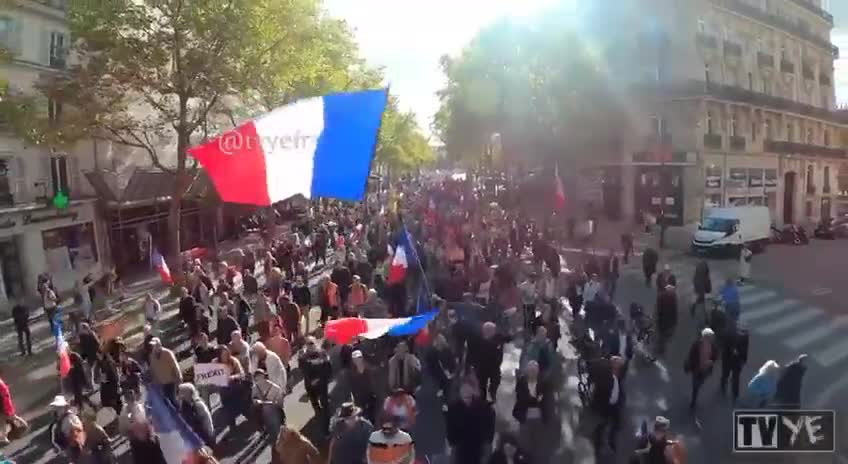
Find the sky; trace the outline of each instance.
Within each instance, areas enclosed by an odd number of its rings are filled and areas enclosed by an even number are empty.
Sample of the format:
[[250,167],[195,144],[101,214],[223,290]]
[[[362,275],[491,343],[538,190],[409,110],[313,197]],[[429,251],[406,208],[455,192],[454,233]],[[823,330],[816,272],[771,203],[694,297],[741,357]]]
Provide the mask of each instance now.
[[[392,93],[398,95],[403,109],[415,111],[422,130],[429,134],[432,117],[438,108],[436,93],[444,84],[444,78],[438,66],[439,58],[445,54],[456,54],[469,42],[480,28],[505,15],[518,16],[532,14],[557,0],[326,0],[324,4],[331,15],[346,20],[353,29],[365,58],[372,64],[384,67]],[[848,0],[830,0],[830,10],[836,19],[831,41],[841,48],[843,57],[836,64],[835,84],[837,88],[837,101],[848,106]]]

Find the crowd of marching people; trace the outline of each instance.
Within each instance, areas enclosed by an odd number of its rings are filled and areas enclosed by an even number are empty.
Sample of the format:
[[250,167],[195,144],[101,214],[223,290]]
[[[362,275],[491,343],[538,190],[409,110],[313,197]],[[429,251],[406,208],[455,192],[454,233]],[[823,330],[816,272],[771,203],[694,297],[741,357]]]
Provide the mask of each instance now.
[[[621,250],[591,256],[570,271],[562,267],[556,221],[529,216],[507,196],[494,194],[467,181],[441,181],[437,184],[413,180],[398,187],[399,195],[387,205],[317,205],[309,220],[281,239],[266,240],[264,249],[244,251],[225,262],[187,261],[181,273],[178,308],[179,336],[189,340],[193,366],[183,369],[166,333],[162,304],[150,293],[144,301],[144,340],[140,347],[129,346],[121,337],[103,342],[88,322],[81,322],[63,381],[63,394],[54,398],[51,437],[55,448],[75,463],[114,463],[113,443],[118,435],[127,438],[134,463],[163,464],[169,448],[161,445],[163,407],[176,415],[195,434],[198,460],[215,463],[216,450],[247,420],[270,446],[274,464],[318,463],[323,453],[331,464],[413,464],[424,456],[416,451],[416,422],[422,395],[432,395],[441,407],[452,461],[458,464],[551,463],[559,388],[564,382],[558,347],[563,334],[568,332],[587,374],[586,404],[600,418],[593,437],[598,449],[615,448],[626,394],[626,375],[633,357],[661,358],[678,322],[677,276],[666,266],[658,273],[659,253],[649,248],[641,256],[646,285],[657,287],[654,315],[635,303],[626,316],[614,302],[620,266],[633,258],[633,236],[624,234]],[[721,363],[720,388],[751,408],[777,403],[799,407],[804,356],[782,370],[775,361],[766,362],[741,394],[739,385],[748,350],[748,333],[737,323],[741,310],[737,282],[729,279],[718,292],[720,302],[710,307],[707,296],[713,293],[707,262],[700,262],[692,278],[698,298],[689,310],[702,329],[691,347],[684,368],[692,378],[691,409],[717,361]],[[432,310],[439,311],[423,330],[408,336],[357,337],[341,342],[323,334],[339,318],[398,319]],[[651,429],[644,428],[634,459],[649,463],[683,463],[686,457],[682,443],[672,440],[669,420],[659,416]],[[285,400],[300,377],[322,433],[314,442],[287,424]],[[496,403],[499,391],[506,344],[520,348],[510,428],[497,427]],[[194,382],[198,365],[225,365],[227,377],[215,385]],[[97,424],[96,410],[113,408],[118,428],[107,431]],[[16,422],[11,393],[0,381],[4,418]],[[342,403],[331,401],[331,386],[347,389]],[[400,280],[392,269],[400,264],[407,270]],[[224,412],[213,417],[215,405]],[[559,325],[570,318],[570,328]]]

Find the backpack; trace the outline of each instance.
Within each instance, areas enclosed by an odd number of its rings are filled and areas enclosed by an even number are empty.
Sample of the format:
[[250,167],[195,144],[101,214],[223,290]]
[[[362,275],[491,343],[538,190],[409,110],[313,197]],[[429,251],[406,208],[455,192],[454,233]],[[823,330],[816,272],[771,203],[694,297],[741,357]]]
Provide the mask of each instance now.
[[68,410],[64,412],[61,416],[50,425],[50,433],[53,443],[62,450],[66,450],[69,446],[69,441],[67,436],[62,432],[62,425],[68,416],[73,414],[73,412]]

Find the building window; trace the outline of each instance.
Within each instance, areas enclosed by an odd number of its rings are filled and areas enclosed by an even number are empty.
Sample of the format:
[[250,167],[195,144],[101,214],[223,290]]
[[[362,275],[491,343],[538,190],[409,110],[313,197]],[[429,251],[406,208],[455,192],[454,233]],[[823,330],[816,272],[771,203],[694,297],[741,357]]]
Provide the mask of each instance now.
[[700,19],[698,21],[698,31],[702,34],[706,33],[706,24],[704,20]]
[[825,129],[823,133],[823,140],[824,146],[829,147],[830,145],[830,131],[827,129]]
[[53,190],[52,192],[54,196],[60,192],[62,192],[69,196],[69,186],[68,182],[69,180],[68,161],[65,156],[51,156],[51,173],[50,171],[51,178],[51,185]]
[[737,120],[736,115],[734,112],[731,116],[730,123],[730,135],[734,137],[737,136]]
[[767,78],[763,77],[762,80],[761,85],[762,83],[762,93],[766,94],[770,94],[770,91]]
[[47,255],[49,266],[48,272],[59,275],[71,270],[86,270],[91,268],[98,260],[96,243],[93,222],[76,225],[49,230],[42,232],[43,247]]
[[806,143],[811,145],[814,144],[814,132],[812,128],[807,128],[806,137]]
[[713,123],[713,119],[712,112],[708,110],[706,120],[707,132],[708,134],[712,134],[714,133],[713,128],[714,130]]
[[49,53],[49,66],[56,68],[64,68],[66,63],[65,60],[67,53],[67,45],[66,34],[59,32],[50,32]]
[[823,170],[823,193],[830,193],[831,191],[830,178],[830,168],[829,166],[825,166]]
[[813,202],[809,200],[805,202],[805,215],[808,219],[812,217],[813,209]]
[[757,138],[757,124],[754,120],[751,124],[751,135],[752,141],[755,141]]
[[705,77],[705,81],[707,85],[710,85],[711,81],[710,69],[709,64],[705,64],[704,69]]
[[764,124],[764,137],[767,139],[772,139],[772,132],[771,123],[770,119],[765,119]]
[[814,169],[812,165],[807,167],[806,176],[806,188],[807,194],[815,194],[814,175]]
[[781,45],[781,50],[780,57],[781,55],[781,60],[787,60],[787,53],[785,45],[784,45],[782,47]]
[[0,17],[0,46],[12,52],[17,52],[18,48],[18,40],[17,23],[13,18],[7,17]]
[[794,142],[794,128],[792,123],[787,123],[786,129],[786,133],[787,141],[792,142]]
[[753,85],[753,75],[750,71],[748,74],[748,89],[752,91],[754,90]]
[[654,115],[651,119],[651,129],[654,135],[658,137],[662,136],[664,132],[665,126],[663,119]]
[[832,217],[831,204],[831,198],[822,198],[821,203],[821,219],[829,219]]

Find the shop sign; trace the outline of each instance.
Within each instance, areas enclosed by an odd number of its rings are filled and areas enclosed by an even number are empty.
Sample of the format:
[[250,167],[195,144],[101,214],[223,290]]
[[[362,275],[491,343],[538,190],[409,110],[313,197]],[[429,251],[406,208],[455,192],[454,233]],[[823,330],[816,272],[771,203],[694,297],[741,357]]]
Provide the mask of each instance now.
[[31,214],[24,215],[23,220],[23,224],[26,225],[51,221],[55,220],[70,219],[72,222],[77,220],[79,214],[75,212],[70,213],[60,213],[52,215],[35,217]]

